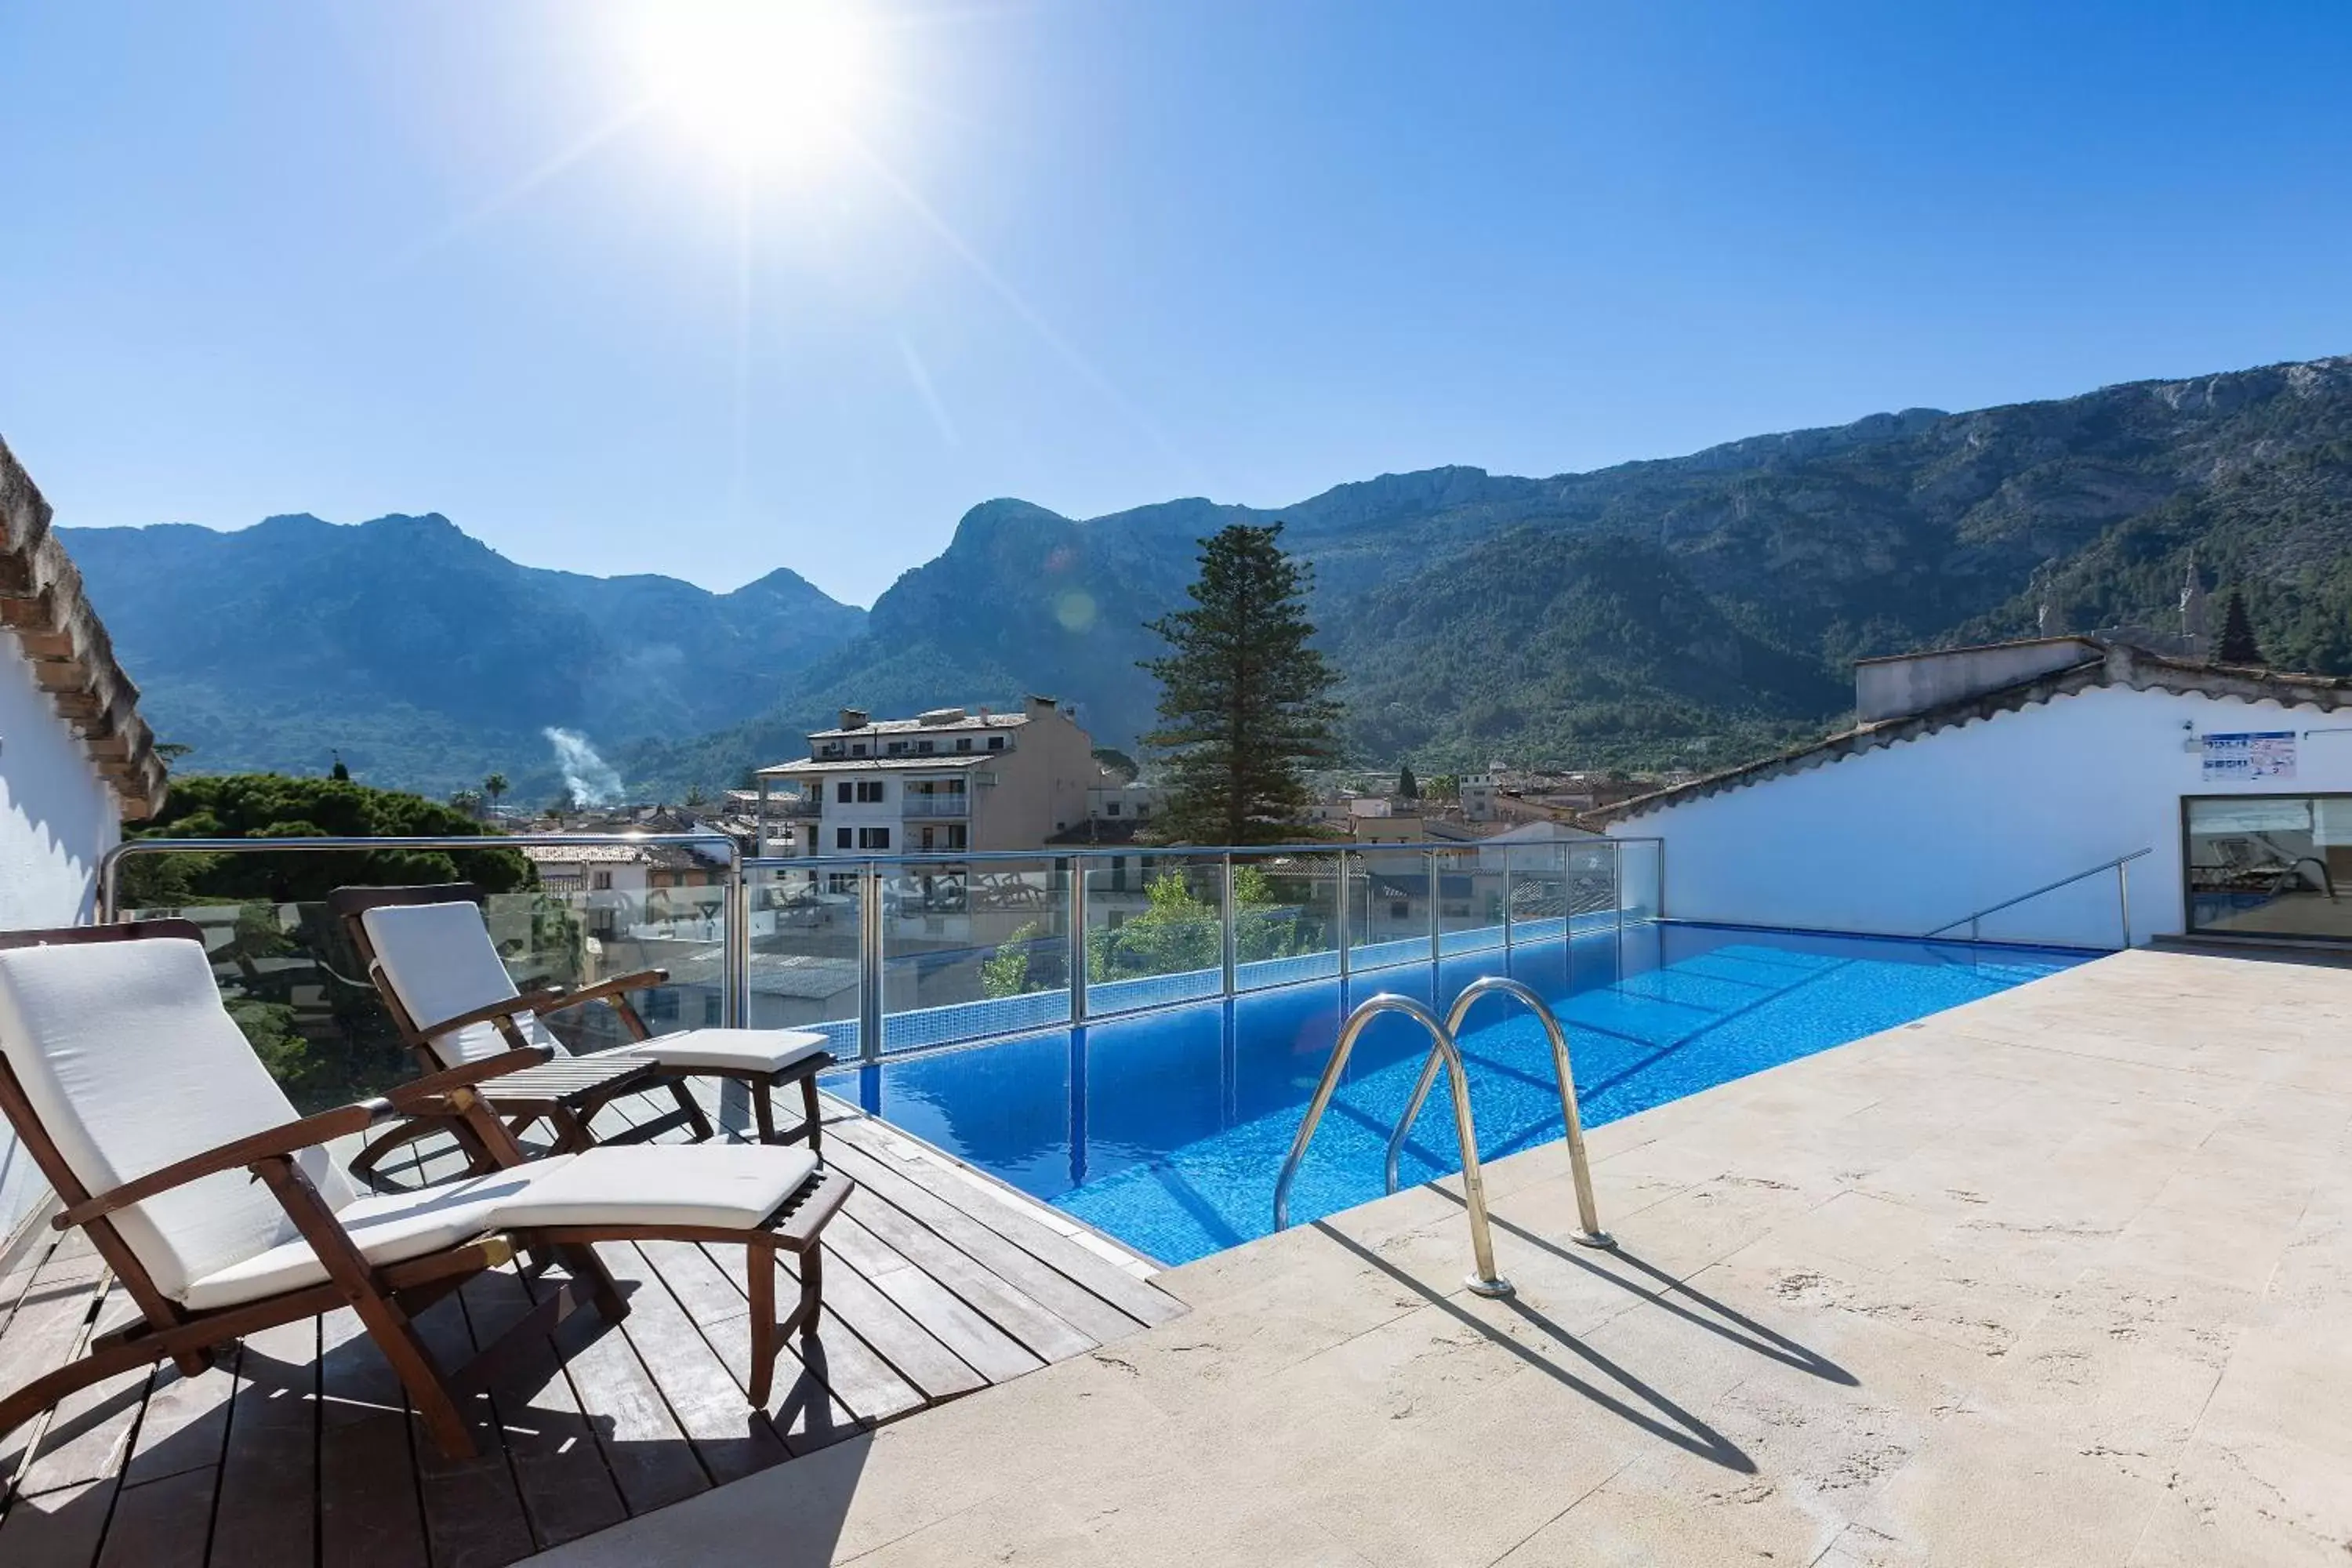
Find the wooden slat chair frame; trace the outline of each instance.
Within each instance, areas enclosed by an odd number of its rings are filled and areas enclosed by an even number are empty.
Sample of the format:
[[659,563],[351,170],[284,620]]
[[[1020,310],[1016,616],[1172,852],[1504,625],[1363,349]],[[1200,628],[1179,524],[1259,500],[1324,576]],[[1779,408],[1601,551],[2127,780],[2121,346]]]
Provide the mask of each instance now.
[[[752,1341],[751,1405],[767,1404],[779,1355],[793,1332],[813,1339],[819,1329],[822,1290],[820,1233],[854,1188],[847,1176],[822,1167],[758,1227],[746,1230],[706,1226],[574,1225],[492,1231],[395,1264],[371,1265],[294,1157],[305,1151],[396,1118],[462,1126],[498,1167],[523,1164],[523,1152],[485,1100],[479,1085],[549,1059],[546,1047],[523,1047],[425,1076],[373,1099],[295,1121],[155,1170],[103,1194],[90,1194],[74,1174],[5,1057],[0,1055],[0,1109],[63,1205],[50,1224],[59,1231],[81,1227],[141,1316],[91,1338],[84,1356],[0,1397],[0,1436],[78,1391],[132,1369],[169,1359],[190,1377],[212,1366],[216,1351],[251,1333],[350,1306],[400,1379],[428,1434],[450,1459],[472,1458],[478,1450],[460,1405],[582,1305],[593,1305],[608,1323],[625,1318],[629,1305],[593,1247],[598,1241],[679,1240],[746,1246]],[[166,1297],[109,1216],[198,1178],[242,1168],[267,1185],[330,1276],[324,1282],[215,1310],[191,1310]],[[455,1372],[442,1368],[414,1327],[419,1312],[527,1247],[560,1261],[570,1277],[491,1345]],[[204,940],[193,921],[167,920],[57,930],[0,932],[0,948],[158,939]],[[796,1255],[802,1289],[793,1311],[779,1321],[773,1311],[777,1253]]]
[[[777,1143],[805,1140],[813,1152],[820,1149],[822,1122],[817,1078],[837,1059],[821,1051],[772,1072],[704,1065],[672,1067],[644,1058],[647,1071],[619,1089],[596,1090],[527,1107],[493,1089],[492,1101],[517,1133],[543,1117],[557,1130],[557,1152],[572,1152],[596,1142],[645,1142],[683,1125],[691,1129],[695,1142],[709,1141],[716,1131],[688,1084],[698,1077],[741,1082],[750,1093],[760,1142]],[[433,1038],[470,1024],[490,1021],[513,1047],[528,1044],[517,1021],[526,1015],[547,1016],[601,1000],[610,1006],[633,1041],[656,1038],[626,994],[668,983],[667,971],[652,969],[613,977],[579,988],[541,987],[521,990],[517,997],[445,1020],[423,1024],[412,1016],[387,974],[361,916],[372,909],[466,901],[484,908],[486,897],[476,884],[458,883],[394,888],[347,887],[330,893],[329,909],[343,924],[396,1027],[428,1074],[443,1068]],[[588,1127],[597,1111],[615,1098],[667,1086],[677,1108],[652,1121],[600,1140]],[[773,1089],[798,1082],[804,1113],[799,1125],[778,1131],[773,1106]],[[363,1152],[351,1168],[364,1179],[394,1145],[389,1138]],[[583,1064],[629,1058],[625,1050],[572,1058]]]

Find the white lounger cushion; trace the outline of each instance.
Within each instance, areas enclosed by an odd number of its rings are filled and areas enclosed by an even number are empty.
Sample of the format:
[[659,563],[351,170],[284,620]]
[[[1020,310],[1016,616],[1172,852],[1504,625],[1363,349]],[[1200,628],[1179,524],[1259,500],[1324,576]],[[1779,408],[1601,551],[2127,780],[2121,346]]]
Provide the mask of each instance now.
[[[492,942],[480,908],[462,900],[437,904],[385,906],[362,910],[360,918],[384,976],[415,1026],[421,1028],[520,994]],[[482,1022],[431,1040],[444,1066],[453,1067],[509,1050],[509,1042],[494,1023]],[[535,1016],[526,1012],[515,1018],[528,1044],[562,1048]]]
[[829,1042],[825,1036],[808,1031],[694,1028],[629,1043],[589,1055],[625,1053],[651,1057],[667,1068],[763,1071],[772,1074],[828,1049]]
[[[196,942],[173,938],[0,950],[0,1046],[42,1125],[83,1187],[97,1194],[183,1160],[298,1119],[295,1110],[223,1006],[205,949]],[[302,1245],[278,1201],[267,1186],[239,1169],[203,1178],[119,1212],[112,1217],[119,1232],[163,1294],[179,1298],[192,1281],[291,1240]],[[320,1149],[298,1157],[330,1207],[352,1203],[357,1191]]]
[[[555,1226],[711,1227],[744,1231],[761,1225],[816,1173],[817,1157],[805,1148],[703,1144],[601,1147],[412,1193],[360,1198],[339,1215],[369,1260],[384,1265],[449,1247],[485,1232]],[[297,1238],[196,1281],[183,1299],[191,1309],[208,1310],[313,1285],[328,1277],[309,1244]]]

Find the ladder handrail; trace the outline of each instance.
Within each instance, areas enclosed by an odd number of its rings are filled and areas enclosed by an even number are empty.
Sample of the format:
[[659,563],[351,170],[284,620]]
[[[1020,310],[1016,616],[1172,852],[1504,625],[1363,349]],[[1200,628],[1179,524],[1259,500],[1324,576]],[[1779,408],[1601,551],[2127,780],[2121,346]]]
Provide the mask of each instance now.
[[2113,858],[1992,905],[1979,910],[1922,933],[1920,940],[1932,939],[1962,925],[1974,926],[1984,918],[2082,880],[2123,868],[2131,862],[2154,853],[2152,845]]
[[[1591,1247],[1613,1247],[1615,1240],[1600,1227],[1565,1033],[1551,1007],[1528,985],[1503,976],[1485,976],[1472,982],[1456,995],[1444,1021],[1448,1036],[1457,1040],[1465,1016],[1480,999],[1490,994],[1510,996],[1525,1004],[1536,1016],[1549,1038],[1559,1091],[1581,1230],[1573,1239]],[[1440,1058],[1433,1049],[1388,1142],[1385,1160],[1385,1190],[1391,1194],[1398,1190],[1401,1152],[1433,1083]]]
[[1382,993],[1366,1000],[1348,1016],[1278,1176],[1274,1195],[1274,1230],[1287,1228],[1289,1193],[1307,1147],[1332,1097],[1356,1041],[1367,1026],[1381,1013],[1399,1012],[1421,1025],[1432,1037],[1433,1056],[1441,1057],[1447,1069],[1462,1159],[1465,1206],[1469,1219],[1475,1271],[1466,1281],[1473,1293],[1491,1297],[1509,1296],[1515,1288],[1495,1269],[1485,1194],[1465,1075],[1457,1047],[1449,1030],[1423,1005],[1401,994]]

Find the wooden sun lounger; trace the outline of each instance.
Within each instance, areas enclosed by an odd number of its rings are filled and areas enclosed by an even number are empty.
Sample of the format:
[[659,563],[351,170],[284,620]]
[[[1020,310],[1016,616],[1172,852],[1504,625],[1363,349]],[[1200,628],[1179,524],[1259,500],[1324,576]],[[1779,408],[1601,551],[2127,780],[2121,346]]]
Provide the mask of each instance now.
[[[547,1062],[543,1047],[517,1048],[425,1076],[373,1100],[298,1119],[221,1005],[194,924],[163,921],[0,934],[0,1108],[63,1205],[56,1228],[81,1227],[140,1312],[138,1320],[94,1337],[83,1357],[0,1397],[0,1433],[103,1378],[168,1358],[192,1376],[239,1337],[350,1304],[396,1373],[436,1445],[453,1458],[475,1452],[460,1402],[580,1304],[593,1304],[609,1322],[627,1315],[627,1304],[593,1248],[600,1241],[672,1239],[745,1245],[749,1250],[752,1404],[765,1404],[784,1340],[818,1331],[822,1282],[818,1237],[852,1187],[804,1151],[731,1146],[602,1150],[529,1164],[481,1087]],[[525,1248],[561,1263],[569,1278],[534,1312],[463,1368],[442,1368],[413,1327],[416,1312]],[[460,1128],[492,1164],[491,1173],[391,1197],[358,1198],[319,1145],[404,1119]],[[683,1170],[693,1162],[693,1180],[736,1194],[780,1191],[778,1202],[744,1225],[650,1222],[626,1197],[593,1195]],[[464,1235],[387,1261],[372,1261],[362,1243],[385,1252],[385,1217],[436,1219]],[[777,1253],[799,1258],[800,1300],[782,1321],[772,1310]],[[470,1223],[450,1215],[509,1210],[527,1217],[539,1198],[549,1223]],[[25,949],[84,949],[103,943],[123,956],[37,958]],[[38,1020],[58,1021],[58,997],[88,1000],[51,1038]],[[244,1170],[267,1191],[217,1179]],[[257,1281],[299,1277],[291,1288],[265,1289]],[[236,1135],[197,1147],[233,1121]],[[263,1221],[277,1226],[269,1237],[244,1236]],[[121,997],[120,1038],[110,1012]]]

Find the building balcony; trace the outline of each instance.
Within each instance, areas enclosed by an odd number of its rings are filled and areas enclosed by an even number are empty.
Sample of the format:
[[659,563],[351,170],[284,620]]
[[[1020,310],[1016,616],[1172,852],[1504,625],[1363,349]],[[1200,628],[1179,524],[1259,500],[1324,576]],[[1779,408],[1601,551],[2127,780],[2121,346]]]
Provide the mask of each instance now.
[[901,816],[910,819],[967,818],[971,814],[969,793],[926,795],[910,793],[904,796]]

